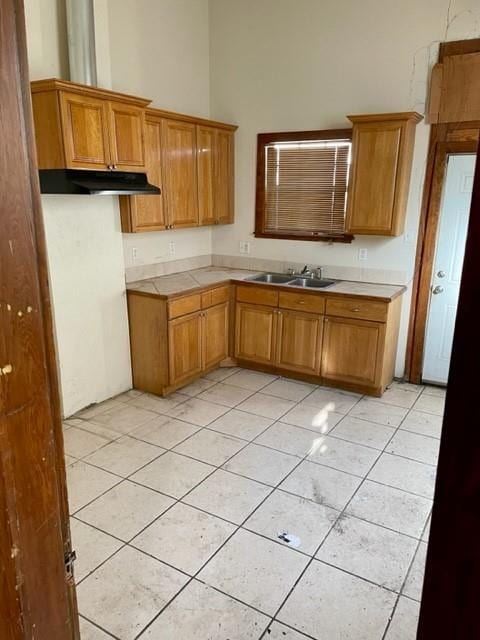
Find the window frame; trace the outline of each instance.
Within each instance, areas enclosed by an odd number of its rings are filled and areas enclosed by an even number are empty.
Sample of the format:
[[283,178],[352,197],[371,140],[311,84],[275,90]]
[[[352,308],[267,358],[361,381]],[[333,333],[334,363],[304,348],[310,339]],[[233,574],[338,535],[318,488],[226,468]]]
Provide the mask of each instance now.
[[352,140],[352,127],[343,129],[335,129],[304,131],[261,133],[257,135],[257,160],[256,183],[255,224],[254,236],[260,238],[307,241],[317,241],[347,243],[351,243],[354,238],[351,234],[334,235],[322,234],[314,235],[310,232],[288,233],[276,233],[265,230],[266,221],[265,200],[265,150],[267,145],[274,142],[287,142],[317,140]]

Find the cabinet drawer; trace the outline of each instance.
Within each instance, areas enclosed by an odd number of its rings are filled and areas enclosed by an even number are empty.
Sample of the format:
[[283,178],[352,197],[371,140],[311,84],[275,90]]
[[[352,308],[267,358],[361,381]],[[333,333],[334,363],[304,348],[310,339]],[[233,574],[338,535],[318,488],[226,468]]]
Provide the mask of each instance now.
[[201,306],[201,298],[200,294],[193,295],[187,296],[173,300],[168,303],[168,318],[171,319],[194,312],[200,310]]
[[321,314],[323,314],[325,309],[325,300],[323,297],[316,295],[310,295],[299,292],[282,292],[279,293],[279,306],[283,308],[311,312]]
[[220,287],[201,293],[201,305],[202,309],[229,301],[229,287]]
[[327,299],[326,304],[326,315],[354,318],[358,318],[375,321],[385,322],[387,318],[388,307],[388,303],[379,301],[365,300],[353,297],[349,298]]
[[243,302],[258,304],[269,306],[278,306],[278,291],[265,287],[237,286],[236,296],[238,301]]

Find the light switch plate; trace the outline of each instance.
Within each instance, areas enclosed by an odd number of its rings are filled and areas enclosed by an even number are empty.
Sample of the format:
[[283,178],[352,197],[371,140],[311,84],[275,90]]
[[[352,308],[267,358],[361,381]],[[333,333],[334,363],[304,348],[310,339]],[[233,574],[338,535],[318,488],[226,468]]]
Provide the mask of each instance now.
[[175,242],[171,241],[168,246],[169,246],[169,255],[175,255]]
[[246,241],[240,241],[239,246],[239,252],[243,254],[249,254],[250,252],[250,242]]

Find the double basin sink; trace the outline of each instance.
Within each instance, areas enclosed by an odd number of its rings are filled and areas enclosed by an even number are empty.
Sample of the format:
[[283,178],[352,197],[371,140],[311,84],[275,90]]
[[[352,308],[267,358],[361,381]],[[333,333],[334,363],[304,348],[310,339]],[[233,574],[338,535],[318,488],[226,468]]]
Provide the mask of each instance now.
[[313,288],[326,288],[334,284],[333,280],[302,276],[271,273],[264,273],[247,279],[250,281],[260,282],[272,284],[281,284],[294,287]]

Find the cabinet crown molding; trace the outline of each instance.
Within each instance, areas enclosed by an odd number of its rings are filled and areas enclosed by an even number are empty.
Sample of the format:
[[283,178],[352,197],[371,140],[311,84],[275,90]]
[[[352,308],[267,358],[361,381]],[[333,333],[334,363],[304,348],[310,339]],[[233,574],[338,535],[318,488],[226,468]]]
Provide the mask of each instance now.
[[128,94],[92,86],[72,82],[55,78],[50,78],[31,82],[31,90],[33,94],[48,91],[66,91],[84,96],[88,96],[100,99],[107,100],[117,101],[142,107],[146,107],[147,105],[151,104],[151,100]]
[[235,131],[238,129],[238,125],[230,124],[191,115],[178,113],[153,107],[149,107],[146,111],[147,118],[162,118],[196,124],[202,126],[208,126],[229,131]]
[[417,112],[411,111],[413,112],[399,112],[393,113],[371,114],[350,115],[346,116],[352,123],[365,123],[372,122],[395,121],[410,121],[414,123],[418,123],[423,119],[423,115]]

